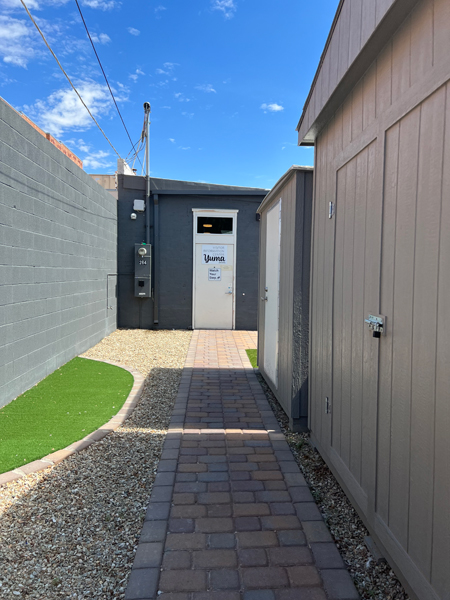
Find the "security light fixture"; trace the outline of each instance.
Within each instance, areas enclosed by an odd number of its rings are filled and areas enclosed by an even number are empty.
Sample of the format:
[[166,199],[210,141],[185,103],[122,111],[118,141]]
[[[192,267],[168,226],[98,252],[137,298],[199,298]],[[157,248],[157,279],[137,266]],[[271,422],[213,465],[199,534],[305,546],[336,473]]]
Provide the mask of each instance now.
[[137,217],[136,213],[131,213],[130,217],[132,220],[136,220],[137,218]]
[[141,256],[146,256],[147,254],[147,249],[144,247],[140,247],[138,250],[138,254]]

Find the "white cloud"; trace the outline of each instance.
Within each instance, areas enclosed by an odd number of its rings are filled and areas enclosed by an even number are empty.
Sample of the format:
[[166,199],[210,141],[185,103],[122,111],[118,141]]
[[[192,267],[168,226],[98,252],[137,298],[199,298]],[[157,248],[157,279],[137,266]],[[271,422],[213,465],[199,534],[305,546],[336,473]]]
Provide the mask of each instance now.
[[83,0],[82,5],[93,9],[97,9],[105,11],[113,9],[118,3],[114,0]]
[[179,146],[178,149],[183,150],[189,150],[192,148],[188,147],[185,147]]
[[155,6],[154,12],[158,14],[159,13],[168,9],[164,6],[160,5],[156,7]]
[[284,110],[284,107],[276,103],[273,103],[269,104],[263,103],[260,108],[266,112],[279,112]]
[[176,139],[170,138],[169,137],[169,141],[172,143],[176,143],[175,140]]
[[[66,87],[53,93],[45,100],[37,100],[34,105],[24,107],[24,112],[36,121],[44,130],[49,132],[56,137],[60,137],[66,131],[84,131],[95,125],[88,113],[75,93],[72,89]],[[77,82],[77,88],[81,96],[91,112],[97,119],[108,115],[113,107],[112,100],[107,87],[92,81]],[[116,93],[116,98],[118,102],[125,100],[125,96]]]
[[89,144],[84,141],[84,140],[80,138],[78,139],[73,139],[65,140],[64,143],[68,146],[72,148],[75,148],[81,151],[86,153],[90,152],[91,148]]
[[112,41],[111,40],[110,38],[107,34],[101,33],[98,35],[95,34],[91,35],[91,36],[94,43],[105,44],[106,44]]
[[211,0],[212,10],[217,10],[223,13],[224,17],[227,19],[231,19],[234,15],[237,9],[237,6],[234,0]]
[[[20,0],[0,0],[0,7],[6,11],[12,11],[18,9],[22,9],[23,11],[23,6]],[[31,10],[39,10],[40,6],[36,0],[28,0],[26,3],[28,8]]]
[[140,75],[145,75],[145,74],[141,69],[137,68],[134,74],[130,74],[129,77],[131,79],[136,83]]
[[114,163],[111,159],[105,160],[110,156],[109,152],[101,151],[93,152],[82,158],[83,162],[83,165],[85,168],[96,169],[96,170],[108,168],[114,165]]
[[34,41],[32,37],[33,30],[23,21],[4,15],[0,17],[0,57],[2,57],[4,62],[25,68],[29,60],[33,58],[35,54],[34,45]]
[[137,29],[132,27],[128,27],[127,29],[130,34],[134,36],[139,36],[140,34],[140,30]]
[[179,92],[174,94],[175,98],[180,102],[190,102],[190,99],[185,97],[183,93]]
[[194,114],[195,113],[182,112],[182,115],[187,117],[191,119],[193,118]]
[[196,88],[197,89],[206,93],[217,93],[215,89],[213,88],[212,84],[203,84],[201,85],[197,85]]

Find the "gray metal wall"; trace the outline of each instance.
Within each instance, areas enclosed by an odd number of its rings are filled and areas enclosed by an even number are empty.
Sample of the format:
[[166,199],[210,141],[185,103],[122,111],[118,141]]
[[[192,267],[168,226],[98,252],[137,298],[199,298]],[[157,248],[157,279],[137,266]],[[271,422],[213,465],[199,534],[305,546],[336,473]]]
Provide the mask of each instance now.
[[115,278],[110,278],[108,304],[114,308],[107,311],[107,273],[115,273],[117,235],[116,204],[114,198],[35,130],[0,99],[0,406],[6,404],[70,359],[92,346],[116,328]]
[[266,231],[268,210],[281,198],[282,202],[281,215],[279,333],[278,374],[278,387],[275,386],[264,371],[265,302],[259,302],[258,330],[258,364],[260,371],[290,419],[290,427],[297,432],[307,430],[308,404],[308,362],[309,340],[309,300],[312,200],[313,174],[311,170],[293,170],[291,174],[281,186],[269,194],[271,200],[261,208],[260,245],[260,265],[259,298],[265,297]]
[[[266,193],[262,189],[260,195],[240,193],[226,194],[226,186],[214,186],[154,179],[150,188],[158,194],[159,210],[159,261],[155,268],[159,283],[159,328],[185,329],[192,326],[193,229],[193,217],[192,208],[238,209],[237,224],[236,298],[236,330],[256,330],[257,325],[258,283],[258,248],[259,224],[256,220],[256,210]],[[128,328],[153,328],[153,302],[150,298],[141,300],[134,297],[134,264],[133,259],[134,243],[145,241],[145,214],[139,214],[136,220],[131,220],[130,215],[133,211],[133,200],[145,198],[145,180],[141,177],[119,176],[118,226],[119,235],[118,250],[118,268],[119,276],[118,299],[118,326]],[[202,191],[200,195],[177,193],[175,187]],[[167,193],[172,188],[173,192]]]
[[[395,35],[380,50],[361,81],[347,92],[347,99],[316,139],[316,151],[311,304],[310,387],[310,424],[314,441],[347,492],[380,546],[413,597],[422,600],[450,599],[450,434],[450,328],[447,314],[450,303],[450,69],[450,9],[448,0],[423,0],[416,5]],[[386,335],[374,340],[364,321],[369,313],[386,315]],[[328,219],[328,202],[335,202],[335,217]],[[331,413],[326,414],[324,398],[331,400]]]

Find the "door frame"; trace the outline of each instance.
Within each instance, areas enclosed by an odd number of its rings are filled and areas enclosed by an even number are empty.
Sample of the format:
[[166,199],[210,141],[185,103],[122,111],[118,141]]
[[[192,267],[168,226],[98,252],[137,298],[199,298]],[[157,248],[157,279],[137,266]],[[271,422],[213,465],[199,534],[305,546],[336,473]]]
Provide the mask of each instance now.
[[265,373],[277,390],[278,390],[279,345],[280,306],[281,269],[281,239],[282,217],[282,198],[280,195],[277,200],[273,203],[267,211],[265,217],[265,256],[264,271],[263,275],[264,279],[264,298],[266,294],[265,288],[268,287],[267,272],[268,225],[269,221],[268,216],[273,211],[277,212],[278,232],[278,270],[277,293],[277,307],[276,340],[275,367],[275,376],[273,380],[266,368],[266,363],[267,355],[266,350],[267,328],[267,323],[266,319],[267,313],[267,307],[264,302],[264,322],[263,326],[264,332],[263,363],[263,368]]
[[196,229],[197,221],[197,217],[214,215],[217,216],[225,216],[233,218],[233,234],[218,234],[222,237],[229,240],[228,242],[224,241],[220,242],[214,241],[213,243],[226,245],[230,243],[230,237],[233,241],[234,250],[233,255],[233,274],[232,321],[232,330],[235,330],[236,312],[236,267],[237,245],[237,221],[238,209],[192,208],[193,218],[193,254],[192,258],[193,262],[192,293],[192,320],[191,327],[194,331],[195,317],[196,274],[196,243],[198,243],[197,236],[203,235],[197,233]]

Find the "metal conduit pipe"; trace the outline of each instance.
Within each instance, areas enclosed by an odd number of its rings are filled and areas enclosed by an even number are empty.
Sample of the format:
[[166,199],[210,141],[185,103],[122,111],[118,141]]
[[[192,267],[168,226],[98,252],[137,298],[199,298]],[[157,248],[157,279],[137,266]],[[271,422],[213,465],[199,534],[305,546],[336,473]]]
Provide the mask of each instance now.
[[159,274],[158,270],[159,256],[159,199],[158,194],[153,194],[153,215],[154,237],[154,258],[153,281],[153,288],[154,292],[153,303],[153,323],[155,328],[157,328],[159,324],[159,313],[158,294]]

